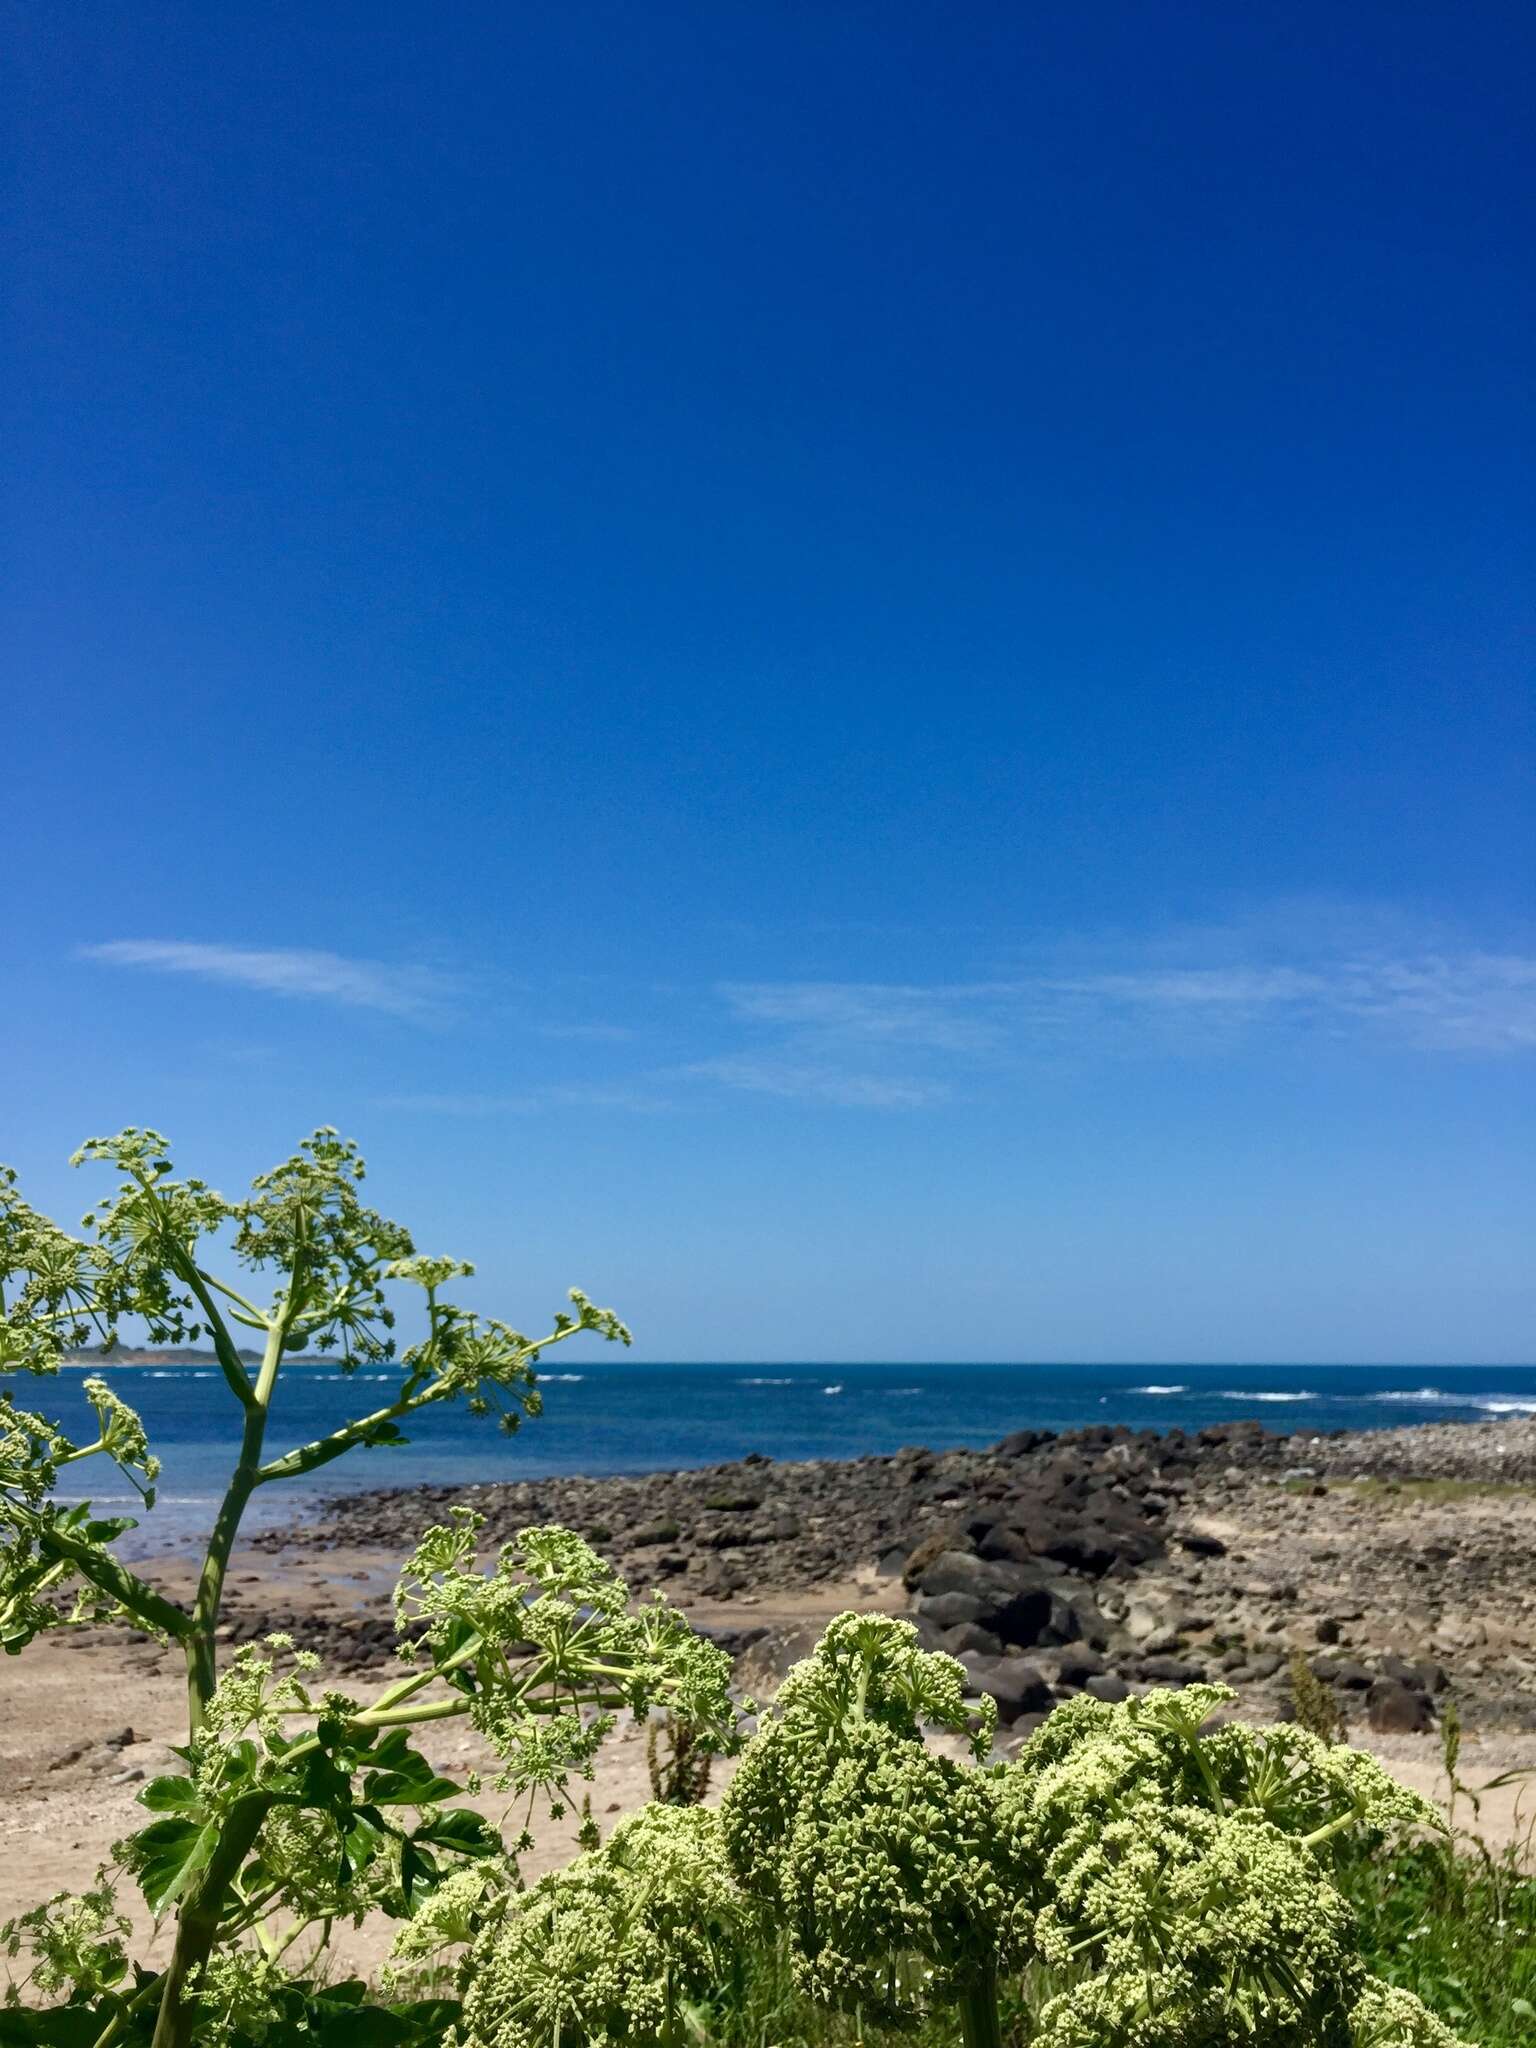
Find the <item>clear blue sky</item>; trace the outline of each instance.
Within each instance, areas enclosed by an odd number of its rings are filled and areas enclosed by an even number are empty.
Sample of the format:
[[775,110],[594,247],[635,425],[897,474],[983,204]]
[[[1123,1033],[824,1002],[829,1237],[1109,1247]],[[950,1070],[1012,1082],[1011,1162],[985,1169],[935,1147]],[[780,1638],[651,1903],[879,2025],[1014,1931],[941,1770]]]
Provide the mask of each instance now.
[[69,1217],[87,1192],[59,1163],[87,1131],[153,1121],[192,1169],[233,1185],[327,1120],[365,1143],[379,1200],[482,1268],[477,1300],[528,1323],[573,1280],[630,1315],[650,1356],[1519,1361],[1536,1356],[1536,739],[1531,682],[1532,11],[1511,6],[699,4],[139,6],[9,0],[7,151],[4,1109],[0,1148]]

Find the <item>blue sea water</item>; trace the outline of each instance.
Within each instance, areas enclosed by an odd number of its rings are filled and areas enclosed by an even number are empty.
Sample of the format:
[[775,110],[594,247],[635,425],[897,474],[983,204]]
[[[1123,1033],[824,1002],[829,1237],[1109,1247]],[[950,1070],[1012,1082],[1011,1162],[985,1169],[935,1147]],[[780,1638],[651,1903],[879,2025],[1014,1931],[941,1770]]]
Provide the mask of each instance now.
[[[430,1411],[413,1423],[409,1445],[354,1452],[323,1471],[256,1495],[250,1525],[302,1518],[338,1491],[421,1483],[462,1484],[580,1473],[596,1475],[714,1464],[757,1450],[779,1460],[852,1458],[912,1445],[981,1447],[1022,1426],[1062,1431],[1101,1421],[1166,1431],[1249,1417],[1303,1436],[1416,1422],[1536,1415],[1536,1366],[1517,1367],[1010,1365],[637,1364],[607,1355],[543,1374],[545,1413],[511,1438],[457,1406]],[[130,1551],[163,1550],[205,1532],[228,1471],[234,1422],[232,1398],[213,1365],[132,1366],[107,1364],[101,1369],[119,1395],[141,1412],[163,1467],[158,1506],[124,1544]],[[269,1454],[309,1440],[390,1399],[392,1374],[295,1363],[285,1371],[268,1431]],[[23,1383],[17,1398],[59,1419],[78,1438],[90,1430],[77,1368],[51,1381]],[[137,1505],[113,1468],[80,1466],[98,1484],[92,1498],[115,1513]]]

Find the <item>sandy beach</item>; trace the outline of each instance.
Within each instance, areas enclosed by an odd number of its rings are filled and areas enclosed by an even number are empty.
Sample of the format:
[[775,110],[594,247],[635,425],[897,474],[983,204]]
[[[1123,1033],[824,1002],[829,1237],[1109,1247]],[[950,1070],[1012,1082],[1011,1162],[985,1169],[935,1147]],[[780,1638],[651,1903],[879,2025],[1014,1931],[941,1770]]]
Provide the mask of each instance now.
[[[659,1586],[735,1654],[741,1690],[763,1697],[833,1614],[851,1608],[913,1614],[930,1643],[953,1650],[1004,1706],[1000,1751],[1014,1749],[1054,1701],[1088,1689],[1102,1698],[1199,1677],[1231,1683],[1245,1715],[1263,1721],[1287,1714],[1289,1657],[1300,1649],[1332,1689],[1350,1733],[1419,1790],[1443,1797],[1440,1724],[1453,1697],[1466,1731],[1460,1774],[1471,1786],[1536,1760],[1536,1423],[1425,1427],[1298,1443],[1237,1424],[1190,1440],[1137,1438],[1112,1430],[964,1451],[797,1467],[763,1462],[622,1480],[565,1480],[473,1489],[491,1541],[532,1520],[561,1520],[599,1541],[640,1593]],[[127,1630],[56,1630],[0,1669],[0,1771],[9,1793],[0,1918],[87,1878],[143,1817],[134,1797],[145,1779],[179,1767],[171,1748],[184,1732],[180,1656]],[[241,1546],[231,1569],[223,1637],[230,1646],[280,1626],[319,1651],[334,1681],[365,1697],[385,1683],[393,1657],[387,1598],[408,1537],[445,1512],[444,1488],[349,1496],[309,1524]],[[592,1793],[600,1820],[649,1797],[644,1731],[626,1726],[608,1747]],[[1486,1794],[1477,1826],[1491,1842],[1523,1833],[1535,1800],[1519,1784]],[[479,1761],[473,1731],[451,1722],[422,1732],[427,1755],[460,1768]],[[527,1869],[533,1875],[571,1854],[570,1826],[541,1823]],[[343,1953],[363,1967],[379,1961],[386,1932],[344,1936]],[[184,1556],[144,1568],[174,1594],[188,1591],[192,1567]]]

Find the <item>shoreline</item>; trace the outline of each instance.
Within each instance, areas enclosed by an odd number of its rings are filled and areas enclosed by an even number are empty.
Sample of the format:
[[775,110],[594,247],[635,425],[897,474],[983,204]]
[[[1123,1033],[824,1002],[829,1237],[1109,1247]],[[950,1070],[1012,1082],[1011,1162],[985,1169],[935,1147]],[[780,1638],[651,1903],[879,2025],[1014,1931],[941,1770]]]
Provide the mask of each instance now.
[[[843,1608],[907,1614],[1001,1703],[1000,1753],[1009,1754],[1056,1701],[1208,1678],[1234,1687],[1242,1716],[1262,1723],[1288,1714],[1288,1660],[1298,1649],[1332,1690],[1349,1735],[1427,1796],[1444,1795],[1440,1726],[1452,1696],[1467,1732],[1460,1774],[1475,1786],[1504,1771],[1536,1771],[1536,1421],[1417,1425],[1324,1438],[1271,1435],[1256,1424],[1224,1424],[1189,1437],[1098,1428],[1056,1437],[1025,1430],[984,1451],[931,1451],[781,1465],[763,1458],[628,1477],[385,1489],[331,1497],[316,1519],[250,1537],[235,1549],[220,1639],[225,1651],[281,1627],[321,1655],[327,1680],[366,1698],[395,1668],[389,1593],[407,1548],[454,1502],[486,1512],[488,1546],[530,1521],[562,1519],[590,1538],[641,1597],[658,1587],[735,1656],[740,1691],[763,1698]],[[183,1738],[184,1679],[178,1654],[125,1628],[51,1631],[1,1671],[0,1770],[11,1790],[5,1856],[0,1858],[0,1916],[86,1881],[144,1816],[134,1797],[147,1778],[179,1767],[172,1746]],[[630,1810],[649,1796],[643,1730],[622,1730],[600,1766],[593,1809],[604,1817]],[[1495,1843],[1522,1834],[1522,1784],[1485,1794],[1479,1827]],[[459,1768],[476,1761],[472,1732],[446,1723],[422,1734],[425,1752]],[[194,1560],[184,1551],[144,1566],[173,1595],[189,1591]],[[568,1859],[570,1839],[541,1828],[529,1875]],[[370,1968],[378,1955],[347,1941],[348,1959]]]
[[[926,1642],[975,1664],[979,1682],[996,1681],[999,1658],[1034,1667],[1003,1715],[1023,1724],[1071,1691],[1209,1679],[1235,1684],[1244,1710],[1265,1719],[1287,1711],[1289,1656],[1300,1650],[1334,1689],[1345,1716],[1392,1733],[1435,1726],[1440,1695],[1453,1691],[1468,1725],[1536,1731],[1536,1558],[1536,1419],[1496,1418],[1321,1435],[1276,1433],[1253,1419],[1160,1433],[1104,1424],[1064,1433],[1019,1430],[985,1450],[906,1449],[851,1459],[777,1462],[758,1452],[725,1463],[614,1475],[379,1487],[324,1496],[310,1519],[250,1533],[228,1591],[228,1641],[250,1640],[274,1626],[302,1630],[342,1671],[370,1669],[393,1653],[388,1596],[403,1557],[455,1505],[481,1514],[486,1553],[534,1523],[559,1522],[585,1536],[640,1596],[659,1589],[746,1660],[759,1690],[779,1676],[797,1645],[773,1640],[764,1619],[840,1585],[918,1622]],[[288,1587],[328,1587],[327,1599],[289,1601]],[[173,1581],[189,1569],[184,1551],[163,1563]]]

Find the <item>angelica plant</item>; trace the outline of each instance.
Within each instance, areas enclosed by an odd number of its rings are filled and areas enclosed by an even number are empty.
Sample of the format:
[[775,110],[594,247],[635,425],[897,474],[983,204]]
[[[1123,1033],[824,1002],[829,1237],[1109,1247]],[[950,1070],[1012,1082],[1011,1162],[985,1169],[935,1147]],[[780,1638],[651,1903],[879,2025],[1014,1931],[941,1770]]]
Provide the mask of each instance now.
[[1331,1845],[1439,1823],[1428,1804],[1395,1782],[1373,1759],[1292,1727],[1258,1731],[1235,1722],[1208,1725],[1233,1696],[1225,1687],[1194,1686],[1112,1706],[1084,1698],[1057,1709],[1003,1774],[1000,1797],[1016,1847],[1039,1872],[1033,1941],[1047,1984],[1058,1986],[1041,2011],[1036,2048],[1288,2048],[1302,2040],[1321,2048],[1423,2048],[1450,2041],[1417,2001],[1371,1982],[1360,1958],[1356,1917],[1330,1879]]
[[1016,1852],[999,1807],[997,1775],[971,1768],[924,1746],[924,1729],[964,1736],[977,1759],[987,1754],[995,1729],[995,1704],[968,1702],[964,1669],[950,1657],[922,1652],[912,1623],[846,1613],[831,1624],[813,1656],[787,1676],[772,1715],[750,1744],[721,1807],[727,1850],[738,1880],[788,1940],[796,1983],[814,1998],[889,2025],[910,2025],[935,2006],[958,2005],[968,2048],[991,2048],[999,2039],[997,1978],[1024,1959],[1031,1925],[1032,1871]]
[[[48,1417],[0,1395],[0,1645],[14,1655],[41,1632],[85,1620],[121,1620],[177,1646],[185,1659],[188,1723],[184,1773],[157,1778],[140,1795],[152,1818],[118,1850],[156,1916],[175,1915],[174,1945],[164,1969],[131,1968],[110,1879],[9,1924],[0,1942],[30,1959],[33,1988],[66,1995],[98,2048],[256,2040],[280,2020],[321,2043],[329,2016],[354,2024],[358,1992],[295,1983],[282,1961],[299,1937],[378,1910],[406,1920],[478,1865],[499,1873],[483,1889],[517,1881],[499,1830],[457,1802],[468,1787],[438,1774],[408,1739],[412,1727],[461,1716],[484,1736],[525,1833],[536,1801],[563,1811],[617,1712],[666,1708],[704,1749],[730,1741],[729,1662],[660,1601],[634,1606],[619,1579],[570,1531],[529,1529],[483,1565],[478,1519],[461,1513],[425,1535],[401,1576],[395,1605],[408,1672],[368,1701],[320,1685],[313,1658],[279,1637],[220,1666],[218,1628],[232,1546],[256,1492],[367,1447],[400,1442],[412,1417],[454,1400],[513,1429],[540,1410],[535,1370],[543,1350],[583,1334],[627,1344],[623,1323],[578,1292],[537,1339],[453,1304],[444,1291],[473,1270],[462,1261],[419,1256],[407,1230],[363,1204],[364,1164],[353,1145],[324,1128],[238,1200],[174,1173],[163,1138],[132,1128],[75,1155],[115,1170],[116,1184],[72,1234],[25,1202],[10,1171],[0,1172],[0,1371],[45,1377],[86,1343],[109,1354],[130,1318],[157,1343],[210,1342],[232,1402],[238,1443],[191,1602],[174,1600],[119,1559],[112,1545],[134,1523],[54,1498],[60,1474],[93,1459],[112,1462],[152,1509],[158,1469],[140,1421],[99,1376],[84,1383],[98,1433],[78,1444]],[[396,1374],[387,1399],[320,1438],[273,1450],[285,1363],[299,1352],[333,1354],[345,1371],[365,1362]],[[396,1301],[414,1289],[424,1334],[404,1347],[396,1342]],[[236,1338],[256,1339],[260,1357],[249,1367]]]
[[[462,1967],[465,2006],[456,2039],[465,2048],[585,2048],[589,2044],[678,2044],[684,2008],[720,1986],[742,1934],[747,1905],[728,1865],[717,1815],[709,1809],[651,1804],[617,1826],[607,1843],[521,1893],[505,1893],[490,1912],[482,1894],[471,1909],[484,1923]],[[397,1952],[418,1953],[418,1946],[405,1936]],[[461,1933],[457,1919],[446,1930],[451,1939]]]

